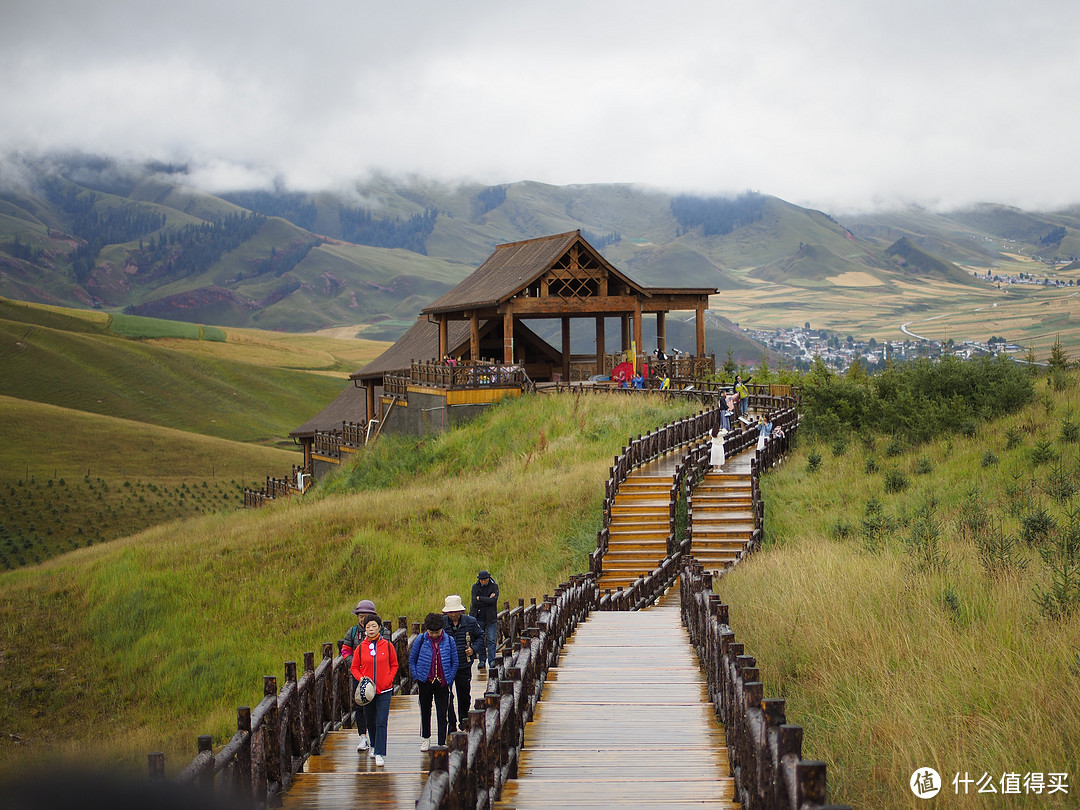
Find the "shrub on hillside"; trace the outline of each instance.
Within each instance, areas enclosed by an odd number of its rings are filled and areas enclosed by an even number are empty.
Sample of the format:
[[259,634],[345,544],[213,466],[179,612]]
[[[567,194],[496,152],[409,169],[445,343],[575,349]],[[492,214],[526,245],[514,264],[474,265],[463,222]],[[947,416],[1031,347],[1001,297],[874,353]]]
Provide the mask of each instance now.
[[804,383],[802,394],[804,412],[802,424],[809,434],[831,439],[843,432],[866,431],[886,432],[912,443],[921,443],[941,435],[974,435],[979,422],[1017,410],[1034,399],[1034,385],[1024,369],[1004,358],[962,361],[952,356],[937,361],[926,358],[889,366],[882,373],[867,377],[813,376]]

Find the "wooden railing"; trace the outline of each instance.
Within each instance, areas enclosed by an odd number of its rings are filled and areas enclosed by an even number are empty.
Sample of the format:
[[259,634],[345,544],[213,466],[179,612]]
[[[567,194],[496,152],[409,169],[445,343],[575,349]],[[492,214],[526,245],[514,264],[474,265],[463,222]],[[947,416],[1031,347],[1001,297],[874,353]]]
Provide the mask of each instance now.
[[447,747],[432,746],[430,750],[430,772],[416,807],[420,810],[434,810],[438,808],[473,808],[487,810],[498,800],[507,781],[517,776],[518,758],[524,739],[525,726],[531,720],[549,669],[554,665],[566,640],[589,611],[594,594],[592,578],[582,574],[559,587],[554,598],[545,600],[532,614],[536,624],[525,625],[529,611],[520,604],[521,631],[514,644],[505,644],[499,668],[491,670],[484,698],[477,699],[469,715],[468,730],[449,735]]
[[765,698],[756,660],[745,653],[728,624],[728,609],[712,591],[712,575],[687,556],[681,571],[681,602],[683,619],[706,675],[707,688],[724,728],[736,791],[736,799],[744,810],[841,810],[841,805],[826,805],[826,766],[824,762],[803,760],[801,756],[803,734],[801,726],[786,723],[784,699]]
[[409,369],[403,369],[384,375],[384,392],[406,397],[409,385],[440,388],[471,388],[497,386],[515,386],[530,388],[533,384],[521,365],[479,362],[450,365],[433,360],[427,361],[411,360]]
[[[345,659],[339,654],[344,641],[338,640],[336,656],[333,643],[323,643],[321,662],[316,666],[314,652],[304,653],[304,673],[298,680],[296,661],[285,662],[285,686],[279,691],[276,676],[263,676],[263,699],[256,707],[240,706],[237,712],[237,732],[216,754],[209,734],[198,738],[198,754],[176,778],[177,783],[195,783],[209,789],[249,799],[260,805],[286,790],[308,756],[318,753],[329,731],[352,725],[353,702],[350,677]],[[400,664],[394,687],[405,693],[412,693],[415,684],[408,667],[408,650],[421,629],[415,621],[409,634],[407,617],[398,617],[398,628],[390,635]],[[150,777],[159,778],[165,774],[165,754],[156,752],[149,755]]]
[[260,507],[279,497],[287,497],[302,491],[296,485],[300,473],[310,477],[310,468],[293,465],[291,477],[287,479],[277,478],[267,476],[264,488],[260,490],[252,489],[245,487],[244,492],[244,507]]

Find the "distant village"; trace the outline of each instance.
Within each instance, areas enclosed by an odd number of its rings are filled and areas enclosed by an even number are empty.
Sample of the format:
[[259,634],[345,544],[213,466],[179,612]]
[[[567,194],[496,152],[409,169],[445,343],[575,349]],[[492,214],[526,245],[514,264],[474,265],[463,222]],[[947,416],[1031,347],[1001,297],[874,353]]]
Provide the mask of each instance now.
[[[942,341],[921,337],[902,324],[901,329],[907,336],[904,340],[878,342],[874,337],[865,342],[852,335],[841,336],[827,330],[815,330],[807,323],[801,328],[797,327],[774,330],[743,329],[746,334],[790,361],[797,370],[809,370],[815,356],[820,356],[828,367],[845,372],[856,359],[870,372],[884,368],[888,359],[899,361],[923,356],[937,357],[945,352],[964,359],[1001,354],[1025,359],[1028,348],[1009,341],[1002,337],[992,337],[986,342],[966,340],[958,344],[951,340]],[[1077,281],[1024,272],[1010,273],[972,271],[975,277],[995,284],[999,287],[1016,284],[1055,287],[1077,286]],[[1053,267],[1064,261],[1057,258],[1049,260],[1033,257]],[[1070,261],[1077,262],[1077,257],[1070,257]]]
[[1024,357],[1028,348],[1007,341],[1003,338],[992,337],[986,342],[967,340],[960,343],[921,338],[913,334],[901,341],[878,341],[872,337],[867,341],[858,340],[852,335],[841,336],[826,330],[814,330],[806,323],[803,327],[785,328],[774,330],[743,329],[746,334],[787,359],[798,370],[809,370],[815,356],[820,356],[827,366],[845,372],[857,358],[862,366],[869,371],[884,369],[887,360],[900,361],[924,356],[937,357],[945,353],[965,359],[982,356],[1002,354]]

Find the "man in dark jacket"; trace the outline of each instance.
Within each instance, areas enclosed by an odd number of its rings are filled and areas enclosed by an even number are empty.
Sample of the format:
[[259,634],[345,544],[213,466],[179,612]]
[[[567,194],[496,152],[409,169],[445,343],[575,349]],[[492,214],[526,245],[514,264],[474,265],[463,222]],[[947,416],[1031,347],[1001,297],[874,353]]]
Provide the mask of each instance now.
[[478,581],[472,586],[471,607],[470,613],[478,622],[484,634],[485,642],[481,644],[479,652],[479,665],[482,673],[487,666],[496,666],[496,648],[498,629],[498,607],[499,587],[486,569],[478,572]]
[[471,707],[471,666],[474,653],[473,642],[480,641],[482,647],[484,640],[484,634],[475,618],[466,614],[464,606],[459,595],[451,595],[446,598],[443,609],[444,619],[444,631],[456,642],[458,653],[458,668],[453,680],[453,688],[457,697],[458,711],[455,715],[453,695],[448,702],[448,734],[458,730],[460,717],[460,730],[467,730],[468,713]]

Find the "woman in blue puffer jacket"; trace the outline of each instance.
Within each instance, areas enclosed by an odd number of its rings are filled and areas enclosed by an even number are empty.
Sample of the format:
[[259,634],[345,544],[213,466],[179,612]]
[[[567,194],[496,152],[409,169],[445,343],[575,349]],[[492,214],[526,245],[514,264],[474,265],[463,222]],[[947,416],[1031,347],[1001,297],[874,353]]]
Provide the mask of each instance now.
[[410,651],[409,660],[410,671],[418,686],[421,727],[421,751],[426,751],[430,748],[432,700],[435,704],[439,746],[445,745],[447,730],[447,711],[450,687],[458,670],[458,654],[456,642],[443,630],[444,619],[441,613],[429,613],[424,620],[424,632],[416,638]]

